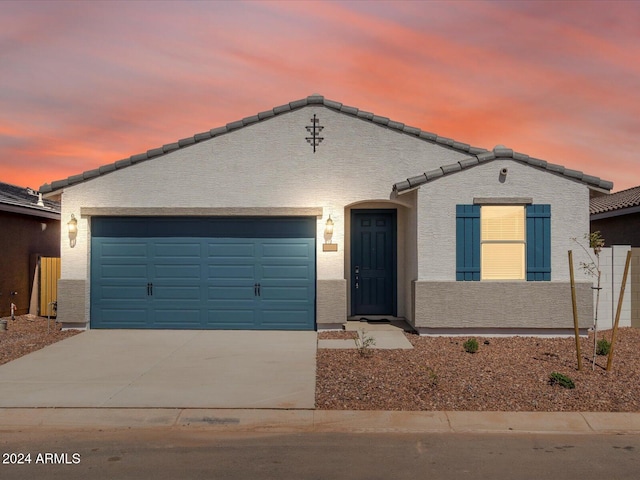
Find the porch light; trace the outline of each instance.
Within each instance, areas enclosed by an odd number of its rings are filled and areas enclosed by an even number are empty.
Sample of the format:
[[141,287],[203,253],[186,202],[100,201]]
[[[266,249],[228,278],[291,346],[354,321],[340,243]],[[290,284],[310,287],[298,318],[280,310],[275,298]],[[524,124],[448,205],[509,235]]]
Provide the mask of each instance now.
[[70,246],[71,248],[75,247],[76,243],[77,231],[77,220],[72,212],[70,221],[67,223],[68,229],[68,233],[70,242]]
[[325,238],[328,238],[328,243],[331,243],[331,239],[333,234],[333,231],[334,223],[332,219],[330,214],[329,217],[326,223],[325,230]]
[[324,236],[325,242],[323,245],[323,251],[328,252],[337,252],[338,245],[332,243],[332,239],[334,228],[334,222],[331,218],[331,214],[326,222],[324,232]]

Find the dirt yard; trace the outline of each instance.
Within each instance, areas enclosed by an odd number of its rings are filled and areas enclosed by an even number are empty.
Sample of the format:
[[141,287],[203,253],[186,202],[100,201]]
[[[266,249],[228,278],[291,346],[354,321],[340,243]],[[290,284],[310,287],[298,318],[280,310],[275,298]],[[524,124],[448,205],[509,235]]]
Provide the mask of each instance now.
[[[598,355],[596,368],[592,371],[593,336],[581,340],[583,370],[578,372],[574,338],[550,339],[521,337],[505,338],[477,338],[479,345],[477,353],[467,353],[463,347],[466,337],[424,337],[406,334],[414,350],[371,350],[369,356],[361,356],[357,350],[318,350],[317,363],[316,406],[320,409],[378,410],[549,411],[592,411],[627,412],[640,411],[640,329],[619,329],[611,372],[605,372],[607,357]],[[569,389],[548,383],[551,372],[563,373],[574,381],[575,389]],[[335,338],[349,336],[351,332],[322,334]],[[611,330],[604,335],[611,341]]]
[[71,330],[65,331],[61,331],[61,327],[52,319],[49,323],[49,332],[47,325],[47,318],[38,317],[33,315],[24,315],[20,316],[16,316],[14,321],[9,317],[4,317],[0,320],[7,320],[7,331],[0,331],[0,365],[11,361],[22,356],[69,337],[76,335],[81,332]]

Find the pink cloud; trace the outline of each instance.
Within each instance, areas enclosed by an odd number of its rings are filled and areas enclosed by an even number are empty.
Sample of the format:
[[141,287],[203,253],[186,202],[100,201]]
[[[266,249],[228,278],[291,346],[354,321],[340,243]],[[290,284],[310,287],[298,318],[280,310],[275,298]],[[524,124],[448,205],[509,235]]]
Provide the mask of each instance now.
[[617,190],[640,183],[640,166],[637,159],[640,110],[640,44],[634,19],[640,20],[638,6],[632,2],[593,4],[558,3],[553,15],[548,15],[546,4],[511,2],[377,2],[372,4],[331,2],[119,3],[82,3],[10,4],[11,21],[0,17],[0,42],[4,62],[0,85],[0,180],[33,186],[69,176],[227,123],[314,93],[464,142],[489,149],[499,143],[531,155],[615,181]]

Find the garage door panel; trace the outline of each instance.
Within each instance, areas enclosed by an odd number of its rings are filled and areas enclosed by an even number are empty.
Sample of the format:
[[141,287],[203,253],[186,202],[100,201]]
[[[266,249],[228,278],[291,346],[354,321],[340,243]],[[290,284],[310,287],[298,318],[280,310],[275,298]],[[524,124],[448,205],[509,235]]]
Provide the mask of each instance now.
[[96,291],[96,299],[104,300],[136,300],[146,304],[147,289],[146,284],[144,286],[132,285],[125,285],[120,284],[116,285],[104,285]]
[[208,243],[208,258],[214,260],[221,260],[225,262],[228,260],[242,259],[243,258],[253,262],[256,253],[254,242],[240,241],[236,239],[217,239],[217,241]]
[[202,268],[201,264],[176,264],[172,265],[168,264],[153,265],[152,271],[154,272],[153,279],[169,280],[174,279],[190,279],[200,281]]
[[104,263],[110,260],[120,260],[125,258],[130,262],[134,262],[138,259],[145,264],[147,260],[147,241],[112,241],[101,241],[99,253]]
[[199,303],[201,296],[201,288],[199,285],[185,286],[174,285],[170,286],[160,286],[154,283],[153,288],[153,293],[154,301],[159,303],[168,300],[173,300],[177,301],[182,300],[190,300]]
[[192,241],[190,242],[153,242],[152,245],[154,250],[153,253],[155,257],[163,259],[168,258],[175,258],[182,259],[187,258],[200,259],[202,255],[202,244],[198,241]]
[[147,265],[117,264],[104,264],[99,268],[98,275],[103,281],[110,280],[121,280],[125,281],[140,280],[146,281],[148,277],[148,269]]
[[227,299],[236,301],[241,300],[245,300],[249,301],[253,304],[255,301],[255,287],[252,285],[240,285],[234,286],[227,285],[223,286],[211,286],[207,288],[207,300],[222,300]]
[[307,242],[295,242],[281,241],[275,244],[273,241],[265,242],[262,245],[262,257],[267,262],[271,259],[276,262],[284,260],[289,261],[296,258],[305,260],[309,258],[309,246]]
[[282,303],[290,302],[293,304],[297,301],[309,302],[311,294],[311,289],[305,286],[281,286],[281,287],[270,285],[262,285],[260,293],[262,300],[266,302],[273,301],[278,301]]
[[232,263],[224,265],[209,265],[207,269],[208,274],[207,276],[210,280],[215,281],[249,280],[250,282],[254,280],[255,276],[255,265],[253,263],[249,265],[245,264]]
[[281,329],[286,330],[301,329],[305,329],[309,322],[309,318],[310,314],[308,310],[304,309],[298,310],[291,310],[265,309],[262,316],[262,327],[265,329]]
[[294,282],[300,280],[307,281],[309,277],[309,265],[263,265],[261,269],[261,280],[265,281],[270,280],[283,280],[285,281],[290,280]]

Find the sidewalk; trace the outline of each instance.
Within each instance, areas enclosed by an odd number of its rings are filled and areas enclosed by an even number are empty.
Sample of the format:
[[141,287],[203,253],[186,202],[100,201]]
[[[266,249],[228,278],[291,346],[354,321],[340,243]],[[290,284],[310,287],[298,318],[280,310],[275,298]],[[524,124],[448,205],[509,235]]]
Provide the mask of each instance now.
[[274,433],[317,432],[371,433],[500,433],[579,434],[640,434],[640,413],[538,412],[452,412],[288,410],[258,409],[187,409],[87,408],[0,408],[0,430],[9,430],[18,428],[71,429],[168,428],[199,428],[222,432],[251,432]]

